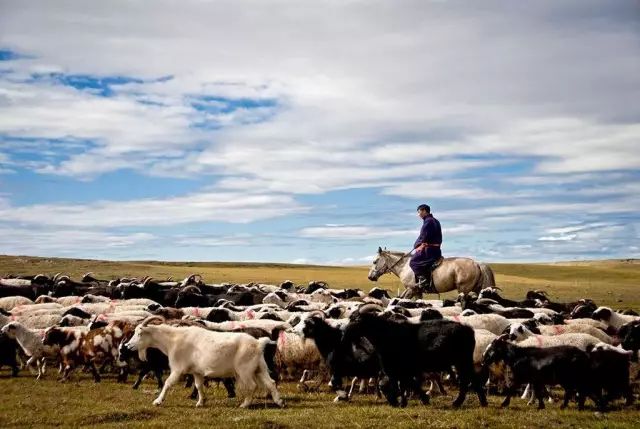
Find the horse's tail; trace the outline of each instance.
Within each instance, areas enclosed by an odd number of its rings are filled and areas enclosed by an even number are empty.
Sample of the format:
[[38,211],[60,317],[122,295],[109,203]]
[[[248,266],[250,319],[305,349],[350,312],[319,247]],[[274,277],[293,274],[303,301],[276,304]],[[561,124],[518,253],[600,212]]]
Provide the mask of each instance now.
[[478,263],[480,271],[480,275],[478,279],[474,288],[474,291],[478,292],[482,289],[487,287],[491,287],[495,286],[495,278],[494,273],[490,266],[484,263]]

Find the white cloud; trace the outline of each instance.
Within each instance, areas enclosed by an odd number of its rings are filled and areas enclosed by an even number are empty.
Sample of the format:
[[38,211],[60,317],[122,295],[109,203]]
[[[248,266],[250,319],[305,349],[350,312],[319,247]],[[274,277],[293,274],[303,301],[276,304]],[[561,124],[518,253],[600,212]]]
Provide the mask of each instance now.
[[212,191],[195,193],[185,196],[161,199],[146,199],[126,201],[102,201],[83,205],[41,204],[26,206],[0,208],[0,217],[3,221],[25,224],[71,226],[86,227],[162,226],[198,222],[221,221],[235,223],[246,223],[261,219],[286,216],[307,211],[307,207],[301,205],[288,196],[273,194],[219,192]]
[[[97,141],[98,146],[39,171],[83,176],[130,167],[153,174],[179,175],[183,169],[204,174],[224,174],[224,185],[236,190],[246,186],[297,193],[314,193],[406,180],[420,175],[437,176],[475,167],[458,156],[509,157],[538,156],[540,173],[639,168],[640,160],[635,144],[640,134],[637,124],[606,119],[637,114],[634,104],[620,101],[637,99],[639,56],[635,28],[622,19],[626,12],[612,9],[604,20],[598,8],[586,13],[581,1],[561,6],[552,3],[532,4],[518,10],[491,3],[481,10],[451,3],[417,2],[400,9],[383,3],[339,2],[302,8],[286,1],[275,10],[264,2],[205,3],[185,0],[178,14],[171,2],[157,1],[152,10],[127,2],[116,2],[113,7],[73,2],[62,5],[40,2],[38,7],[11,4],[0,19],[1,35],[6,44],[35,58],[7,62],[25,76],[37,69],[104,75],[130,75],[151,79],[172,74],[174,79],[121,85],[117,96],[108,99],[47,82],[3,84],[5,109],[0,111],[0,129],[8,133],[38,137],[73,136]],[[265,117],[262,109],[239,109],[232,113],[210,115],[192,110],[188,97],[207,94],[226,97],[274,98],[279,106],[266,123],[245,125]],[[206,131],[192,126],[203,119],[226,127],[219,131]],[[164,150],[175,167],[162,172],[157,159]],[[560,37],[569,27],[579,35],[575,40]],[[592,51],[602,52],[598,64],[594,64]],[[473,199],[482,194],[471,192],[460,196]],[[414,190],[398,189],[404,195],[415,195]],[[247,34],[260,34],[247,44]],[[599,26],[581,25],[596,20]],[[548,19],[557,14],[565,21]]]
[[391,230],[367,226],[350,225],[328,226],[308,227],[299,231],[300,237],[313,238],[335,239],[346,240],[359,240],[379,238],[416,235],[416,230]]
[[574,240],[577,236],[577,234],[569,234],[568,235],[548,236],[544,236],[537,239],[540,241],[569,241]]
[[7,227],[0,227],[0,234],[3,238],[0,247],[0,253],[37,255],[48,254],[64,254],[87,255],[87,251],[101,252],[105,254],[123,249],[125,251],[129,248],[153,242],[157,237],[149,233],[121,233],[93,230],[64,228],[54,229],[42,229]]
[[466,200],[497,198],[502,197],[500,193],[479,187],[472,181],[445,181],[437,180],[425,181],[413,181],[398,184],[384,188],[382,193],[388,195],[395,195],[410,198],[425,199],[436,198],[459,199],[468,199]]
[[[211,183],[206,191],[151,199],[19,206],[0,200],[0,219],[19,225],[58,225],[64,228],[156,227],[195,222],[246,222],[307,212],[309,201],[332,206],[318,195],[340,190],[375,187],[382,194],[371,210],[385,211],[384,224],[397,217],[395,202],[404,199],[438,198],[443,202],[437,213],[447,226],[445,234],[501,235],[508,226],[539,247],[569,246],[587,252],[586,231],[572,230],[568,220],[587,223],[614,215],[634,216],[640,201],[635,173],[639,169],[640,55],[633,6],[608,2],[530,2],[520,7],[506,7],[502,2],[468,3],[411,1],[400,6],[383,2],[278,3],[184,0],[177,10],[173,1],[157,0],[152,9],[136,2],[34,1],[6,5],[0,17],[0,39],[5,47],[31,57],[1,63],[7,72],[0,74],[0,133],[3,137],[0,173],[19,168],[89,180],[99,175],[129,168],[150,176],[197,178]],[[414,236],[418,231],[359,225],[363,208],[355,206],[349,216],[336,209],[337,225],[311,226],[295,224],[293,232],[330,240]],[[32,73],[51,73],[143,78],[119,86],[112,97],[102,97],[94,90],[77,90],[50,78],[32,79]],[[221,99],[199,99],[209,110],[196,110],[191,103],[202,96],[273,101],[273,106],[224,110]],[[242,246],[244,238],[223,235],[200,238],[203,247]],[[503,252],[487,245],[477,251],[486,255]],[[619,231],[609,230],[600,239],[618,238]],[[316,225],[333,221],[326,217],[311,220]],[[548,225],[564,225],[551,232]]]
[[[333,225],[329,224],[324,226],[302,228],[298,233],[300,237],[329,239],[352,240],[361,240],[396,237],[404,237],[417,236],[419,233],[419,226],[414,229],[400,230],[396,230],[380,227],[357,225]],[[450,234],[452,235],[468,233],[477,229],[476,226],[469,224],[462,224],[442,229],[444,234]]]

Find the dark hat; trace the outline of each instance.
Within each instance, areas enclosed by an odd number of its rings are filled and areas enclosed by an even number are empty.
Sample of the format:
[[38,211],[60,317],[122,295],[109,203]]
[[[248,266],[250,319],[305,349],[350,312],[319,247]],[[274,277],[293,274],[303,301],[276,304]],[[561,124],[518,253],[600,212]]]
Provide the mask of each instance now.
[[419,211],[423,209],[430,213],[430,206],[426,204],[421,204],[417,207],[417,211]]

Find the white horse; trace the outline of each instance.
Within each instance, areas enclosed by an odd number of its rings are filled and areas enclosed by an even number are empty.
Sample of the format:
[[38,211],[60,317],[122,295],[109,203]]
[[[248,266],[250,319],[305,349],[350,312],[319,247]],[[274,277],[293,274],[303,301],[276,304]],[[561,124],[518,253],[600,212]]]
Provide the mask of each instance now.
[[[483,287],[495,286],[495,280],[493,272],[488,265],[477,262],[469,258],[453,257],[443,259],[440,264],[433,272],[433,283],[437,293],[448,292],[457,289],[460,293],[479,292]],[[406,253],[384,250],[379,247],[378,253],[368,274],[368,280],[377,281],[380,276],[391,272],[398,277],[405,287],[401,297],[406,298],[421,297],[423,292],[417,287],[414,273],[409,264],[411,253]]]

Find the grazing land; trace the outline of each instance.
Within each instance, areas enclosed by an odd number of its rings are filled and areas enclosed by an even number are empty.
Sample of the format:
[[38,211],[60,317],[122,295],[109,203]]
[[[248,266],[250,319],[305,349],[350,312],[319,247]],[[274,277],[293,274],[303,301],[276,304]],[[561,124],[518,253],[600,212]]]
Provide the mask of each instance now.
[[[113,377],[106,376],[102,383],[95,384],[89,374],[75,373],[71,382],[63,384],[56,382],[56,369],[50,368],[44,380],[38,381],[26,371],[22,371],[17,379],[11,379],[6,367],[0,371],[0,427],[77,427],[88,426],[104,428],[121,427],[177,427],[272,428],[305,427],[359,428],[384,427],[428,427],[432,428],[523,427],[539,428],[558,427],[638,427],[640,420],[640,404],[623,409],[617,401],[612,411],[603,415],[596,413],[590,401],[586,411],[578,412],[574,403],[568,410],[560,410],[557,403],[549,405],[546,410],[538,411],[516,398],[508,410],[498,409],[501,397],[489,396],[490,408],[480,409],[475,395],[470,395],[461,410],[451,409],[452,393],[458,389],[450,389],[449,396],[435,396],[430,406],[423,406],[414,401],[405,409],[393,409],[373,395],[357,395],[350,404],[334,404],[326,386],[322,385],[319,392],[302,393],[291,382],[280,385],[287,405],[283,410],[267,407],[259,400],[251,411],[238,409],[238,400],[226,399],[223,387],[208,388],[209,399],[204,409],[196,409],[193,401],[187,398],[189,391],[177,386],[171,390],[163,407],[154,407],[151,403],[155,396],[155,382],[147,379],[138,391],[131,390],[132,376],[129,384],[117,384]],[[66,273],[76,278],[91,270],[99,278],[148,275],[161,279],[169,277],[182,278],[191,273],[200,273],[208,283],[231,282],[245,283],[249,282],[280,283],[287,278],[299,284],[314,280],[326,280],[332,287],[369,289],[375,285],[366,279],[368,267],[327,267],[304,265],[229,263],[177,263],[146,261],[124,262],[47,258],[0,256],[0,274]],[[585,263],[539,264],[491,264],[506,298],[520,298],[529,289],[546,289],[554,300],[571,300],[588,296],[601,305],[640,310],[640,263],[636,261],[600,261]],[[400,285],[396,278],[385,275],[377,285],[396,291]]]
[[[332,288],[358,288],[367,291],[376,285],[397,292],[402,286],[398,279],[390,274],[381,277],[377,284],[367,279],[368,266],[342,267],[288,264],[246,263],[129,261],[125,262],[19,256],[0,256],[0,275],[11,274],[64,273],[78,279],[85,273],[91,271],[99,278],[113,279],[117,277],[143,276],[148,275],[158,279],[165,279],[171,276],[175,279],[181,279],[193,273],[200,273],[207,283],[231,282],[236,283],[258,282],[276,284],[288,279],[300,284],[315,280],[325,280]],[[605,261],[546,264],[490,264],[496,274],[496,283],[503,288],[504,296],[510,298],[520,298],[530,289],[545,289],[553,300],[572,300],[589,297],[595,300],[598,304],[616,307],[640,309],[640,260],[612,260]],[[450,298],[456,295],[451,292],[441,296]]]

